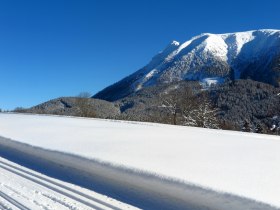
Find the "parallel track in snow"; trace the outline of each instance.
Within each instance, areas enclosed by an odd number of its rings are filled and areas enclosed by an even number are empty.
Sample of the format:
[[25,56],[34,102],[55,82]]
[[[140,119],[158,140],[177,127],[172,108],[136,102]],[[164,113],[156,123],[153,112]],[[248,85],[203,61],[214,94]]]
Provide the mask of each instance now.
[[[82,197],[92,201],[92,202],[97,203],[111,209],[117,210],[121,210],[122,209],[116,207],[101,200],[93,197],[91,196],[69,187],[62,184],[54,181],[45,177],[39,175],[23,169],[2,161],[0,159],[0,167],[11,172],[16,174],[22,177],[34,182],[50,189],[66,196],[77,201],[86,205],[92,208],[99,209],[104,209],[99,207],[92,204],[87,201],[83,200],[72,195],[72,194],[76,194]],[[64,191],[72,192],[70,194]]]
[[[84,193],[63,184],[50,179],[44,176],[32,172],[0,160],[0,168],[22,178],[30,181],[36,185],[40,185],[41,186],[73,200],[86,206],[92,209],[100,210],[107,209],[122,210],[117,206],[115,206],[100,199]],[[3,192],[0,191],[0,196],[18,208],[24,210],[30,209],[21,204],[16,200],[12,198]]]
[[32,209],[28,208],[22,204],[18,202],[18,201],[14,199],[10,196],[0,191],[0,196],[7,201],[13,205],[21,210],[30,210]]

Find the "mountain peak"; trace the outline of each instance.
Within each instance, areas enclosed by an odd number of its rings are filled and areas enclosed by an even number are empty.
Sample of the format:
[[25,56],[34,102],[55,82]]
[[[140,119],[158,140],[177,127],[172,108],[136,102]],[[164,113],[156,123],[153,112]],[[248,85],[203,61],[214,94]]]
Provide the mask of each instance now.
[[204,33],[194,37],[187,41],[180,44],[179,42],[173,41],[162,51],[154,57],[149,64],[117,83],[96,94],[95,97],[107,100],[115,100],[122,97],[139,90],[143,87],[183,80],[203,80],[206,78],[221,78],[221,81],[228,79],[250,78],[275,85],[280,85],[280,71],[277,66],[280,65],[280,30],[270,29],[261,29],[242,32],[220,34]]
[[173,40],[169,45],[171,45],[174,46],[172,45],[177,46],[181,44],[177,41]]

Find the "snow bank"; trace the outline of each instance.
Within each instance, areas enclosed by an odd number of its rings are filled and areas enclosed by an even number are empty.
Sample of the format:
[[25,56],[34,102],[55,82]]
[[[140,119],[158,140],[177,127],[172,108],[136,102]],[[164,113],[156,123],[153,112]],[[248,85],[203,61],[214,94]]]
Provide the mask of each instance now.
[[274,209],[270,206],[258,203],[252,200],[280,207],[280,152],[280,138],[275,136],[261,135],[243,133],[164,125],[148,123],[137,123],[110,121],[106,120],[12,114],[0,114],[0,135],[17,140],[17,142],[1,138],[1,154],[8,156],[15,153],[31,161],[44,164],[50,168],[54,167],[54,171],[67,171],[82,177],[90,183],[102,183],[102,188],[111,189],[116,195],[141,207],[149,207],[162,205],[169,208],[210,209]]

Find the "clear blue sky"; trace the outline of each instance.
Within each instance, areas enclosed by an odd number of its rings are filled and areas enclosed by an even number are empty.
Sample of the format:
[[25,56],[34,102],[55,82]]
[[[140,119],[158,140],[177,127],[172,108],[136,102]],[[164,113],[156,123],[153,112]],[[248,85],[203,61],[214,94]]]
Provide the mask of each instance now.
[[87,91],[93,94],[105,87],[113,83],[144,66],[157,52],[162,50],[171,40],[184,41],[203,32],[220,33],[242,31],[264,28],[280,29],[279,0],[208,0],[201,1],[171,0],[77,0],[1,0],[0,6],[0,109],[12,109],[19,106],[28,107],[61,96],[74,96],[83,91]]

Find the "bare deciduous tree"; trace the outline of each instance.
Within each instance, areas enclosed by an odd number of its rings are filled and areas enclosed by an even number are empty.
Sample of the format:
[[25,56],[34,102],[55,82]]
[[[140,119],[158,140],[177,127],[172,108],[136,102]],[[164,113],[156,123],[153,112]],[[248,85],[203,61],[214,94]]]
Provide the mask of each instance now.
[[12,111],[19,113],[25,113],[26,112],[25,108],[21,107],[17,107]]
[[178,92],[174,91],[172,91],[172,93],[167,94],[169,95],[162,95],[160,96],[162,103],[163,104],[159,107],[166,108],[171,115],[172,117],[171,123],[175,125],[177,124],[177,114],[179,113],[180,109],[180,98],[178,94]]
[[218,110],[212,105],[211,101],[208,96],[204,91],[197,96],[192,88],[185,88],[183,89],[176,89],[164,95],[161,95],[161,101],[162,105],[160,107],[166,108],[171,115],[172,119],[171,123],[175,125],[180,123],[180,124],[188,126],[193,126],[207,128],[213,128],[218,129],[220,124],[216,116]]
[[184,119],[184,125],[191,126],[201,127],[206,128],[213,128],[218,129],[219,127],[219,123],[216,116],[218,109],[214,108],[206,94],[202,93],[199,98],[195,98],[189,99],[189,103],[184,103],[183,107],[182,108],[182,115]]

